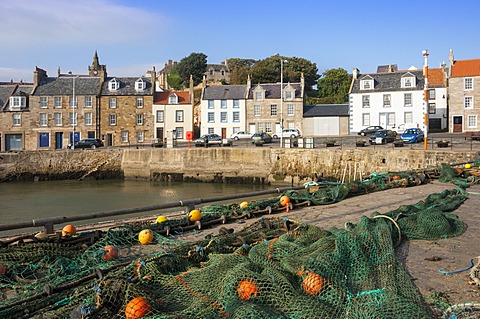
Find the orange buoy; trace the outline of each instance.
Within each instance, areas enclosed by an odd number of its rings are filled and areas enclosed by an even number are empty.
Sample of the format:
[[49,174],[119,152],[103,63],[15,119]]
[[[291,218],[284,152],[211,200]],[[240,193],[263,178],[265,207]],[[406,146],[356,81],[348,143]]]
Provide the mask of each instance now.
[[149,244],[154,240],[154,236],[153,232],[149,229],[144,229],[139,233],[138,238],[141,244]]
[[152,310],[152,307],[150,303],[145,299],[141,297],[137,297],[133,299],[126,305],[125,312],[126,319],[134,319],[141,318],[153,311]]
[[196,210],[192,210],[189,214],[189,220],[192,222],[200,221],[202,217],[202,216],[199,210],[195,209]]
[[325,283],[325,279],[319,275],[314,273],[309,273],[304,279],[302,285],[303,290],[307,293],[314,296],[321,292],[323,290]]
[[239,298],[245,300],[249,301],[248,300],[253,297],[257,297],[259,293],[256,286],[252,281],[248,280],[244,280],[240,282],[237,290]]
[[285,206],[289,204],[290,202],[290,198],[288,196],[284,195],[282,196],[281,196],[280,200],[280,204],[283,206]]
[[64,226],[62,230],[62,237],[65,237],[70,236],[76,234],[76,228],[72,225],[69,224],[69,225]]
[[118,256],[118,249],[113,246],[109,245],[104,247],[104,260],[112,260],[117,258]]

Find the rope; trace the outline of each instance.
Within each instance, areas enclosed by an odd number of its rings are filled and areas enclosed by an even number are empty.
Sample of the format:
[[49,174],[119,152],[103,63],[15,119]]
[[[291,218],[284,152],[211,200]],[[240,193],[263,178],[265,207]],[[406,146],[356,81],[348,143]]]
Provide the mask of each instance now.
[[468,268],[453,271],[449,271],[439,270],[437,271],[443,274],[447,275],[463,272],[468,270],[472,268],[473,266],[473,259],[474,258],[470,259],[470,266],[466,267]]
[[[396,227],[398,231],[399,241],[400,243],[401,241],[401,231],[399,226],[397,222],[392,218],[386,215],[377,215],[373,217],[373,219],[380,218],[385,218],[391,221]],[[398,219],[398,216],[397,217]]]

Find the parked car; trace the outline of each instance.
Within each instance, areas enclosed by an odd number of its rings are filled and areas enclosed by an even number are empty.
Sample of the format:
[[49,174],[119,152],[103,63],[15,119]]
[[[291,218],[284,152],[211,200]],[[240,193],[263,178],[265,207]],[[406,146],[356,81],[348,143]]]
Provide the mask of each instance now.
[[381,126],[369,126],[363,129],[358,132],[358,135],[364,136],[372,134],[378,131],[379,130],[383,130],[383,127]]
[[230,138],[235,140],[238,141],[240,139],[249,139],[251,138],[253,134],[245,131],[241,131],[231,134]]
[[280,138],[280,134],[283,138],[294,138],[301,137],[301,134],[299,130],[297,129],[284,129],[281,134],[273,133],[271,135],[274,139]]
[[387,128],[393,130],[397,132],[397,134],[402,134],[406,129],[411,128],[417,128],[421,126],[417,123],[401,123],[403,124],[394,125],[393,127],[389,128]]
[[94,149],[98,147],[102,147],[105,145],[104,144],[100,139],[90,138],[85,138],[87,139],[83,139],[75,143],[74,146],[70,146],[70,148],[74,149],[75,148],[84,149],[89,148]]
[[199,138],[194,141],[196,147],[205,146],[216,145],[221,146],[222,144],[222,139],[220,135],[212,133],[214,134],[207,134],[203,135]]
[[409,128],[404,131],[400,138],[405,142],[408,143],[413,143],[422,142],[424,139],[424,132],[419,128]]
[[369,139],[369,143],[372,144],[384,144],[394,142],[396,138],[397,133],[395,131],[389,130],[377,130]]
[[270,143],[272,142],[272,138],[268,133],[264,132],[259,132],[261,133],[256,133],[252,136],[251,141],[252,139],[252,143],[254,143],[257,141],[261,140],[265,143]]

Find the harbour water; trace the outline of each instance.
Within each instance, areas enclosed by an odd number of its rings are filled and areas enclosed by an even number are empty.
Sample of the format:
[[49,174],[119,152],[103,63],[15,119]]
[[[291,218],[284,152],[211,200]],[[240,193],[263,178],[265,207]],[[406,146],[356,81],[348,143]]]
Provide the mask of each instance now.
[[[268,186],[209,183],[156,182],[148,181],[119,180],[69,180],[65,181],[0,183],[0,224],[6,224],[30,221],[34,219],[61,216],[68,216],[156,205],[194,198],[207,198],[258,191],[268,189]],[[132,215],[123,215],[118,218],[123,218],[141,215],[154,215],[155,211],[136,213]],[[5,232],[0,232],[1,237]],[[109,220],[115,219],[109,216]],[[185,208],[178,208],[177,211]]]

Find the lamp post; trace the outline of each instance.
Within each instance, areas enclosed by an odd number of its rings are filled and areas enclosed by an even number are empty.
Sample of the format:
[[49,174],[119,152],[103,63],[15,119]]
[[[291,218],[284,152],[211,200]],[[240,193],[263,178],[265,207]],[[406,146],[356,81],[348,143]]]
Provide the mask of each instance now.
[[78,75],[74,77],[73,76],[72,93],[72,125],[73,129],[72,136],[72,147],[71,147],[74,151],[75,147],[75,127],[76,121],[75,114],[76,116],[75,109],[76,105],[75,96],[75,79],[79,77]]
[[281,60],[281,79],[280,84],[281,84],[280,111],[280,125],[281,129],[280,136],[280,147],[283,148],[283,63],[286,62],[287,62],[287,60],[283,60],[283,57]]
[[424,150],[428,150],[428,144],[427,140],[428,138],[429,116],[428,95],[428,50],[424,50],[423,49],[422,54],[424,57],[423,73],[424,77],[424,96],[423,94],[424,100]]

